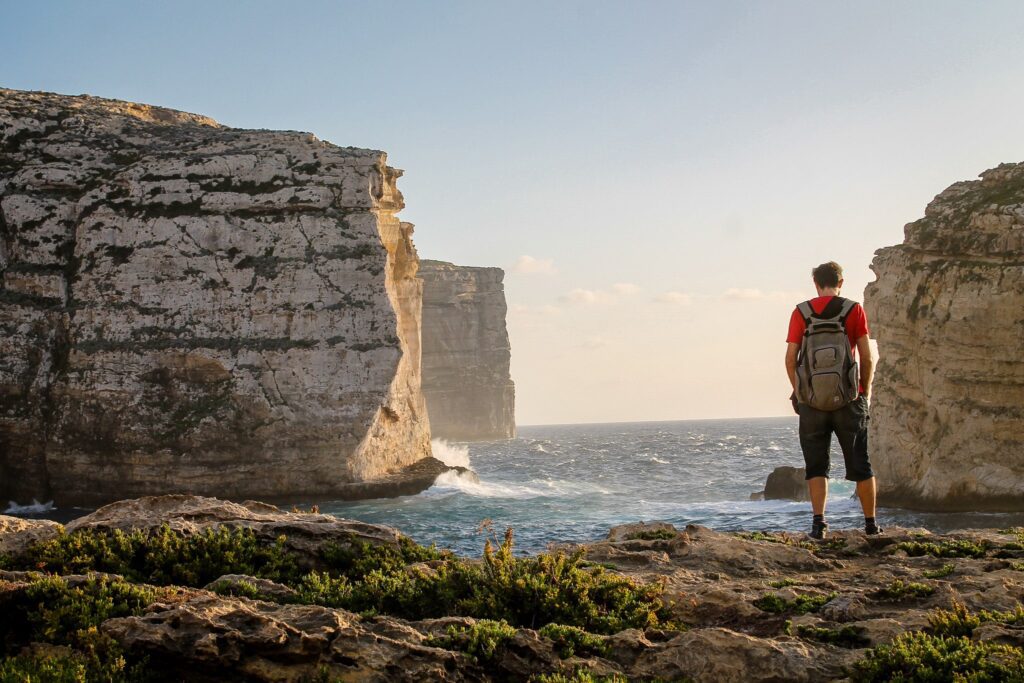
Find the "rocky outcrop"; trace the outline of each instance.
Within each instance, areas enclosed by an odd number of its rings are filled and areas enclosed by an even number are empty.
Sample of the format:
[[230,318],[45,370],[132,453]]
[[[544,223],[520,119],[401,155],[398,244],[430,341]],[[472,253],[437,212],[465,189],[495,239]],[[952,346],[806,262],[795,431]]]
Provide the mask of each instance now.
[[955,183],[930,202],[923,218],[905,226],[905,243],[879,250],[872,265],[878,279],[868,286],[864,297],[881,355],[876,377],[869,437],[883,504],[936,509],[1024,509],[1024,343],[1024,164],[1005,164],[981,174],[981,180]]
[[[420,462],[417,487],[429,485],[439,465],[425,467],[430,437],[420,385],[419,318],[421,291],[411,226],[395,217],[404,204],[395,182],[402,172],[389,167],[382,151],[338,147],[307,133],[232,129],[201,116],[126,102],[0,89],[0,498],[91,505],[129,496],[177,492],[272,500],[376,495],[407,482],[402,470]],[[391,484],[366,487],[383,478]]]
[[[616,676],[636,680],[692,680],[700,683],[847,680],[851,670],[868,655],[868,648],[886,644],[904,632],[928,629],[937,608],[1011,613],[1024,599],[1024,537],[1019,532],[975,530],[941,536],[918,529],[889,528],[884,536],[867,537],[860,531],[836,530],[826,542],[809,542],[802,533],[722,533],[694,525],[681,529],[657,521],[611,528],[605,541],[566,547],[607,571],[661,586],[677,629],[626,629],[610,635],[589,635],[594,644],[569,652],[540,628],[519,628],[468,655],[451,635],[478,621],[465,615],[408,621],[393,614],[361,615],[339,608],[304,603],[293,588],[248,576],[225,575],[204,589],[181,586],[154,588],[152,601],[132,616],[104,619],[97,630],[115,641],[133,658],[142,657],[167,679],[281,681],[339,678],[368,681],[461,681],[528,680],[532,675],[586,671],[597,677]],[[284,512],[258,502],[239,505],[206,499],[164,497],[112,505],[75,528],[154,528],[165,522],[185,533],[221,526],[246,525],[268,542],[274,534],[303,539],[297,550],[310,555],[318,544],[336,543],[347,531],[313,514]],[[25,609],[24,595],[41,575],[26,571],[0,571],[0,608]],[[1012,615],[1003,623],[982,624],[974,629],[973,640],[1024,645],[1024,630]],[[214,593],[207,590],[246,583],[259,599]],[[438,576],[435,565],[409,565],[403,570],[419,577]],[[5,527],[0,516],[0,549],[22,531]],[[359,538],[389,539],[395,532],[380,526]],[[90,579],[72,574],[63,580],[78,587]]]
[[514,409],[514,385],[510,377],[510,345],[506,327],[506,304],[503,285],[504,272],[498,268],[466,267],[438,261],[422,260],[419,273],[424,282],[422,347],[423,389],[427,402],[433,436],[463,441],[513,438],[515,432]]
[[[282,537],[288,550],[296,555],[305,566],[316,566],[320,549],[330,543],[345,545],[356,543],[397,546],[401,535],[393,528],[316,513],[290,513],[268,504],[254,501],[238,503],[212,498],[184,495],[163,495],[115,502],[66,524],[66,532],[71,533],[82,530],[97,531],[139,531],[152,532],[166,525],[173,531],[189,535],[224,526],[251,530],[257,539],[271,543]],[[0,516],[0,520],[16,518]]]

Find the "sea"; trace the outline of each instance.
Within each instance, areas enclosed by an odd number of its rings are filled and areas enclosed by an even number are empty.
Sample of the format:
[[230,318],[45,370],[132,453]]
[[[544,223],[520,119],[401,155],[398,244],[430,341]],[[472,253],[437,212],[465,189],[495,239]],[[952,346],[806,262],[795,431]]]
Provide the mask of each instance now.
[[[557,543],[589,541],[603,538],[611,526],[634,521],[667,521],[681,528],[693,523],[719,530],[807,531],[811,517],[809,502],[751,500],[751,494],[763,490],[767,475],[779,465],[803,466],[797,432],[797,417],[777,418],[528,426],[519,427],[516,439],[468,443],[433,441],[434,456],[452,465],[468,467],[473,473],[444,472],[430,488],[416,495],[351,502],[318,502],[321,513],[394,526],[422,544],[433,544],[467,556],[479,556],[488,537],[501,538],[506,528],[513,528],[516,553],[535,553]],[[880,525],[924,528],[935,532],[1024,525],[1024,513],[940,513],[881,508],[878,514]],[[863,519],[852,482],[846,481],[839,444],[833,443],[833,464],[827,515],[831,528],[861,528]],[[85,511],[59,511],[45,505],[9,507],[7,513],[67,520]]]

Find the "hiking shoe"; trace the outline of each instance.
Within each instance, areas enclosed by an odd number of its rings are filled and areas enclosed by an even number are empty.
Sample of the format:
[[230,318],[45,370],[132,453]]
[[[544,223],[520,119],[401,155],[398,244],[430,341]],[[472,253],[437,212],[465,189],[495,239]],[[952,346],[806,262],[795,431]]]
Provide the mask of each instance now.
[[869,536],[874,535],[879,535],[883,533],[884,529],[877,525],[870,525],[865,527],[865,534]]
[[812,528],[808,535],[813,539],[818,540],[824,540],[828,535],[828,522],[815,522],[812,523]]

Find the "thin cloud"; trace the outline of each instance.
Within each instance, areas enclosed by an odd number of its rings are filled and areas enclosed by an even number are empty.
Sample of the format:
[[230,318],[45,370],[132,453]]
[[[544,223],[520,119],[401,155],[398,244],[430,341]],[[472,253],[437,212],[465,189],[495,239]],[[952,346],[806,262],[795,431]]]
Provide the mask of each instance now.
[[524,274],[553,274],[557,272],[552,259],[539,259],[529,255],[524,255],[519,257],[512,267],[513,272]]
[[641,291],[641,289],[638,285],[631,283],[617,283],[612,285],[612,289],[616,294],[625,295],[630,295],[635,294]]
[[776,301],[793,299],[797,300],[801,298],[802,294],[798,292],[791,292],[774,290],[772,291],[766,291],[756,288],[729,288],[722,293],[722,298],[727,300],[742,301]]
[[689,305],[692,301],[692,296],[683,292],[675,291],[668,291],[657,295],[653,300],[659,303],[674,305]]
[[576,304],[592,304],[601,303],[608,300],[607,294],[600,291],[581,288],[576,288],[568,292],[563,299],[569,303]]

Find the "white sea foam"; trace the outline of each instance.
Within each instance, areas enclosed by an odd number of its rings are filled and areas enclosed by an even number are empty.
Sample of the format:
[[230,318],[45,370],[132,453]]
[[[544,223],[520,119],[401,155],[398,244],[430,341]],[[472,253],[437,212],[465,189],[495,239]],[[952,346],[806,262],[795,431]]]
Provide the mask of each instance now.
[[435,481],[430,491],[432,493],[446,493],[458,491],[474,497],[520,499],[544,496],[549,494],[529,486],[494,483],[481,481],[475,474],[449,471],[439,475]]
[[451,444],[442,439],[435,439],[431,441],[431,446],[433,457],[452,467],[461,467],[470,468],[470,459],[468,447]]
[[536,451],[537,452],[548,453],[548,452],[542,444],[534,444],[532,448],[532,450]]
[[9,501],[9,505],[3,514],[35,514],[44,513],[55,509],[52,500],[45,503],[41,503],[37,500],[33,499],[32,504],[20,505],[14,501]]
[[652,456],[650,459],[651,462],[653,462],[661,464],[669,464],[669,461],[661,459],[656,456]]

